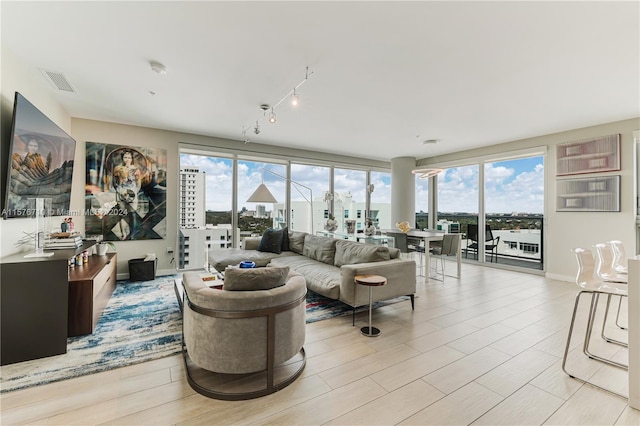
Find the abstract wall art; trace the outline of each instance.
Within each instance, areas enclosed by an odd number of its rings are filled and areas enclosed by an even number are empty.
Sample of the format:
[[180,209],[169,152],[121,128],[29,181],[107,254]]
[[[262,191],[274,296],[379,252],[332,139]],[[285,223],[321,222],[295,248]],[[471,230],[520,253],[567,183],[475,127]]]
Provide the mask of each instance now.
[[620,212],[620,175],[614,176],[608,176],[557,180],[556,185],[556,211],[611,212]]
[[616,134],[607,136],[560,144],[556,146],[557,176],[612,171],[616,171],[620,170],[620,134]]

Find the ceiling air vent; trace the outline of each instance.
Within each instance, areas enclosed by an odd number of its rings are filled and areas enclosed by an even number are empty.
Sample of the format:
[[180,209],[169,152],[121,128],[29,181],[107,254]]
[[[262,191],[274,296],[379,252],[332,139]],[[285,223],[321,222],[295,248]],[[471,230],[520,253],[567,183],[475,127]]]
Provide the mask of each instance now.
[[75,93],[76,91],[69,82],[64,74],[60,72],[47,70],[43,69],[40,69],[41,72],[46,79],[58,89],[63,91]]

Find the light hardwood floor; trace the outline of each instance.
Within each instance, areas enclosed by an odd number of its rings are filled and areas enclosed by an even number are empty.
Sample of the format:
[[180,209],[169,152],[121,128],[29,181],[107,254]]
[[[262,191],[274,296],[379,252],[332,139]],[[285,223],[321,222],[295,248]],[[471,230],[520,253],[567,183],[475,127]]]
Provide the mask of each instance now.
[[[168,424],[193,425],[252,424],[305,425],[479,424],[528,425],[548,424],[577,425],[640,425],[640,412],[627,407],[626,400],[570,378],[561,371],[561,361],[577,287],[571,283],[551,280],[538,276],[464,264],[461,279],[447,277],[445,283],[419,278],[415,312],[408,301],[374,310],[373,322],[383,333],[377,338],[362,337],[358,329],[368,321],[367,313],[359,314],[354,328],[349,316],[308,324],[305,348],[308,356],[306,369],[297,381],[278,393],[254,400],[235,402],[212,400],[195,393],[186,382],[181,355],[115,370],[1,395],[1,425],[20,424],[82,425],[95,424],[155,425]],[[621,393],[627,393],[626,372],[586,358],[581,350],[585,310],[581,309],[569,359],[571,371]],[[592,339],[592,351],[625,361],[627,349],[604,342],[597,336]],[[607,330],[612,335],[624,335],[613,324]]]

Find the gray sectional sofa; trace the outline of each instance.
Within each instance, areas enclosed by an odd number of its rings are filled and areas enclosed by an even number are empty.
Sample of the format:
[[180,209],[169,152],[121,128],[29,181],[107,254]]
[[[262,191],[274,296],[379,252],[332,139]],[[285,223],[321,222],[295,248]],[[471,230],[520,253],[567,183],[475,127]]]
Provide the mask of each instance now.
[[279,253],[273,252],[259,251],[261,239],[245,239],[243,248],[222,249],[216,248],[209,250],[209,263],[219,271],[224,271],[227,266],[236,265],[245,260],[255,261],[257,267],[268,266],[286,266],[302,275],[305,279],[307,288],[312,291],[329,298],[339,300],[355,308],[369,303],[369,288],[354,284],[355,275],[372,274],[384,276],[387,280],[387,284],[373,289],[373,301],[386,300],[400,296],[409,296],[413,305],[416,288],[416,266],[414,261],[401,258],[399,249],[384,246],[364,244],[358,242],[311,235],[307,233],[288,231],[288,249]]

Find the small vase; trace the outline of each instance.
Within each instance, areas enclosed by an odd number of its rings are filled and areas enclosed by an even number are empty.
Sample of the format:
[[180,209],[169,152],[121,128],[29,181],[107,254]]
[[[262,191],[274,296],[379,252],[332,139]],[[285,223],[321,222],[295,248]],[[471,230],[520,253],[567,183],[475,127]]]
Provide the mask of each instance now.
[[102,256],[106,255],[108,248],[108,246],[109,245],[100,243],[101,244],[97,244],[97,254],[101,256]]
[[66,222],[62,222],[61,225],[61,232],[63,233],[67,232],[68,228],[68,223]]

